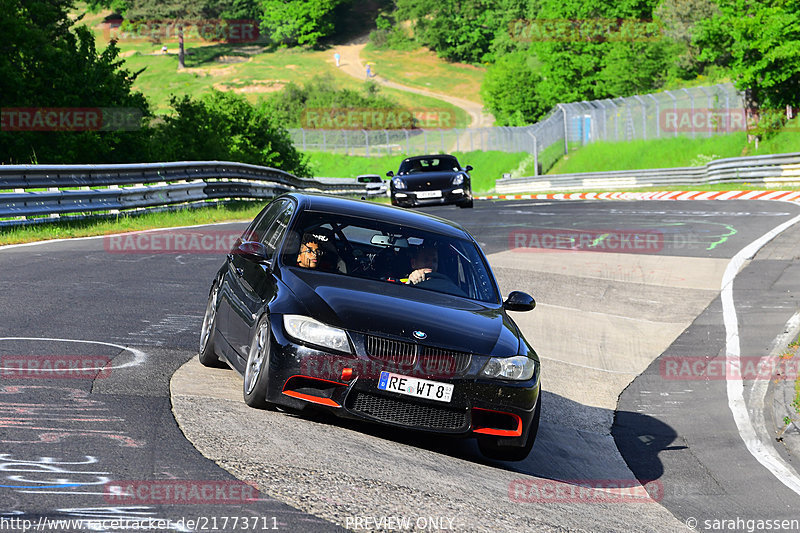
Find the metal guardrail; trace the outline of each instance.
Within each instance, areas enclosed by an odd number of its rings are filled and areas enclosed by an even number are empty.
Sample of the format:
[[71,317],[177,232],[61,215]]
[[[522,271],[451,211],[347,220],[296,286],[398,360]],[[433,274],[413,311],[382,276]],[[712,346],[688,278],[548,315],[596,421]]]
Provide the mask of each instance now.
[[53,217],[88,213],[115,212],[228,199],[266,199],[291,190],[303,190],[344,195],[366,195],[365,185],[349,179],[305,179],[277,169],[233,162],[202,161],[137,164],[103,165],[0,165],[0,225],[19,225],[31,222],[30,217]]
[[657,169],[580,173],[501,179],[496,182],[496,192],[500,194],[551,191],[597,190],[615,190],[633,187],[690,186],[730,183],[779,186],[793,184],[800,184],[800,153],[791,153],[759,156],[718,159],[700,167],[685,167]]

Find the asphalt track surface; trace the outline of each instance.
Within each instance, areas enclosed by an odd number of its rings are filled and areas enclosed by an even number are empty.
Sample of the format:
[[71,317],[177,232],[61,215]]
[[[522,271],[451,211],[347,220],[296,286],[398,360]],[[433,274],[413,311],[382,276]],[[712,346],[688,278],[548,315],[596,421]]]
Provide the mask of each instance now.
[[[670,343],[636,364],[609,396],[622,392],[617,406],[594,400],[592,387],[581,388],[583,363],[545,360],[543,423],[531,456],[522,464],[485,462],[467,441],[448,442],[351,425],[316,417],[292,417],[279,413],[281,430],[310,434],[367,435],[377,456],[351,457],[343,468],[351,478],[362,477],[357,466],[420,462],[444,479],[461,478],[478,486],[488,478],[498,492],[483,494],[484,505],[511,509],[507,517],[451,515],[440,506],[438,514],[456,519],[455,530],[623,530],[679,531],[688,518],[697,518],[699,531],[717,525],[707,521],[798,519],[797,496],[760,465],[745,448],[728,409],[724,379],[665,379],[658,357],[719,356],[726,343],[718,289],[692,287],[693,265],[722,265],[748,244],[799,213],[798,205],[755,201],[702,202],[486,201],[469,210],[446,207],[424,209],[466,225],[490,256],[504,292],[516,287],[531,292],[542,305],[529,315],[545,321],[547,310],[563,307],[560,317],[576,315],[601,302],[616,306],[608,314],[668,316],[697,293],[688,327],[677,330]],[[197,339],[211,279],[224,258],[224,248],[174,254],[154,249],[153,240],[135,250],[114,248],[121,242],[98,238],[0,249],[0,362],[0,496],[2,520],[54,518],[109,519],[171,519],[170,530],[262,530],[311,531],[380,529],[354,520],[355,512],[371,510],[374,518],[387,513],[376,504],[337,510],[321,503],[320,488],[304,478],[266,479],[284,465],[242,475],[241,467],[225,461],[261,448],[263,441],[232,434],[222,443],[186,439],[173,414],[176,400],[170,398],[170,377],[196,354]],[[799,306],[800,272],[796,226],[766,245],[736,278],[732,294],[739,314],[742,355],[765,355]],[[597,249],[615,233],[657,234],[658,245],[634,256],[685,267],[674,282],[641,283],[642,303],[619,297],[621,288],[600,281],[614,274],[630,291],[647,272],[621,270],[622,260],[598,267],[606,270],[579,276],[581,265],[559,269],[580,254],[534,254],[542,268],[535,278],[516,267],[508,248],[566,230],[593,235],[597,252],[619,259],[618,249]],[[516,482],[535,483],[622,479],[626,468],[642,482],[658,482],[654,502],[537,501],[530,492],[514,497],[509,488]],[[230,420],[241,416],[243,433],[260,429],[259,418],[273,415],[198,397],[186,408],[209,409]],[[94,361],[95,371],[47,374],[30,369],[62,361]],[[571,325],[576,341],[573,351],[591,351],[593,339],[579,337],[592,326],[583,319]],[[242,223],[179,231],[227,236],[239,233]],[[526,336],[543,357],[553,356],[539,346],[563,347],[544,332]],[[374,497],[398,500],[399,514],[424,504],[420,499],[403,503],[388,484],[387,493]],[[59,527],[61,531],[114,530],[114,524],[84,522],[78,527]],[[114,497],[116,487],[146,487],[134,499]],[[605,372],[614,366],[613,354],[599,354]],[[430,485],[431,501],[449,492]],[[201,491],[212,486],[214,493],[177,494],[178,489]],[[294,483],[308,491],[293,495],[286,486]],[[255,493],[228,471],[259,487]],[[618,446],[624,462],[608,459]],[[548,386],[547,364],[552,364],[552,387]],[[779,451],[796,468],[797,459]],[[236,378],[231,370],[219,383]],[[409,494],[424,499],[424,490]],[[314,461],[308,454],[295,460]]]

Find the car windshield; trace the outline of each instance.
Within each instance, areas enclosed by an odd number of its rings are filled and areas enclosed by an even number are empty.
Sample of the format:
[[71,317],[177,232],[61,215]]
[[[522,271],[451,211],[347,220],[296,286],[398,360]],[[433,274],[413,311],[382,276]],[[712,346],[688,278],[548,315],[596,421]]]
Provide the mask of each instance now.
[[[497,291],[482,254],[473,241],[376,220],[319,212],[305,212],[298,218],[287,236],[282,256],[283,264],[293,268],[307,268],[347,276],[407,285],[408,290],[427,290],[492,303],[500,302]],[[316,257],[308,261],[304,254]]]
[[418,172],[456,171],[460,169],[457,159],[451,156],[434,156],[430,157],[405,160],[401,163],[398,174],[406,174]]

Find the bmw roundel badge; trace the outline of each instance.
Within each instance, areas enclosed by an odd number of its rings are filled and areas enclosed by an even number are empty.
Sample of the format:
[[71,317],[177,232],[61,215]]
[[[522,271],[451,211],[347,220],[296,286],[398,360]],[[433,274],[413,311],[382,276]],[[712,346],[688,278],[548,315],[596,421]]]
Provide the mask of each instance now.
[[426,333],[422,331],[417,330],[413,332],[413,336],[418,339],[421,340],[425,339],[427,336],[427,334]]

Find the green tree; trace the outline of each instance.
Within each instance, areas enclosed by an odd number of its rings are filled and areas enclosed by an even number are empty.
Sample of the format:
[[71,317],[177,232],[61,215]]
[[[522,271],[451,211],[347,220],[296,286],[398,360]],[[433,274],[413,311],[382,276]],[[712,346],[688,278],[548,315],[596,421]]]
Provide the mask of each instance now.
[[153,127],[151,142],[152,148],[151,155],[153,160],[168,161],[191,160],[222,160],[269,166],[302,176],[308,176],[309,172],[305,159],[294,147],[288,133],[272,115],[269,107],[264,104],[255,107],[238,95],[213,90],[199,99],[193,100],[186,96],[181,98],[173,97],[171,103],[174,113],[165,117],[163,122]]
[[787,105],[797,105],[800,100],[800,14],[796,0],[718,0],[719,14],[698,23],[699,30],[694,42],[703,49],[701,59],[716,62],[729,68],[733,76],[735,86],[742,91],[747,91],[755,106],[767,109],[776,110]]
[[[127,18],[133,21],[140,20],[165,22],[174,25],[177,32],[179,45],[178,64],[179,69],[185,68],[184,28],[189,24],[193,23],[205,16],[210,7],[209,0],[204,1],[176,0],[129,0],[129,7],[125,14]],[[216,6],[216,1],[211,3]]]
[[[117,47],[112,42],[101,54],[96,51],[93,34],[84,26],[74,25],[68,14],[72,6],[71,0],[0,0],[0,30],[4,38],[0,42],[0,93],[3,109],[51,107],[78,108],[136,108],[145,116],[150,115],[145,97],[131,89],[135,75],[121,68]],[[64,163],[132,161],[142,157],[147,133],[141,131],[0,131],[0,161],[8,163]]]
[[702,71],[704,64],[700,59],[701,50],[694,42],[695,28],[701,20],[708,19],[719,13],[715,0],[663,0],[654,11],[654,16],[658,21],[666,40],[675,44],[675,60],[673,67],[679,77],[686,79],[694,77]]
[[267,34],[273,43],[292,46],[298,44],[302,45],[315,46],[321,38],[331,35],[335,31],[334,17],[336,8],[350,0],[259,0],[261,15],[261,29]]
[[491,59],[489,52],[493,41],[497,33],[506,30],[511,17],[521,12],[522,0],[397,0],[396,17],[400,20],[407,20],[412,22],[415,38],[420,44],[430,47],[441,57],[451,61],[463,61],[473,63],[478,63]]
[[495,117],[497,124],[503,126],[520,126],[528,124],[545,114],[549,109],[550,103],[543,100],[537,89],[542,82],[541,65],[535,57],[523,51],[504,55],[488,69],[481,88],[481,94],[484,101]]

